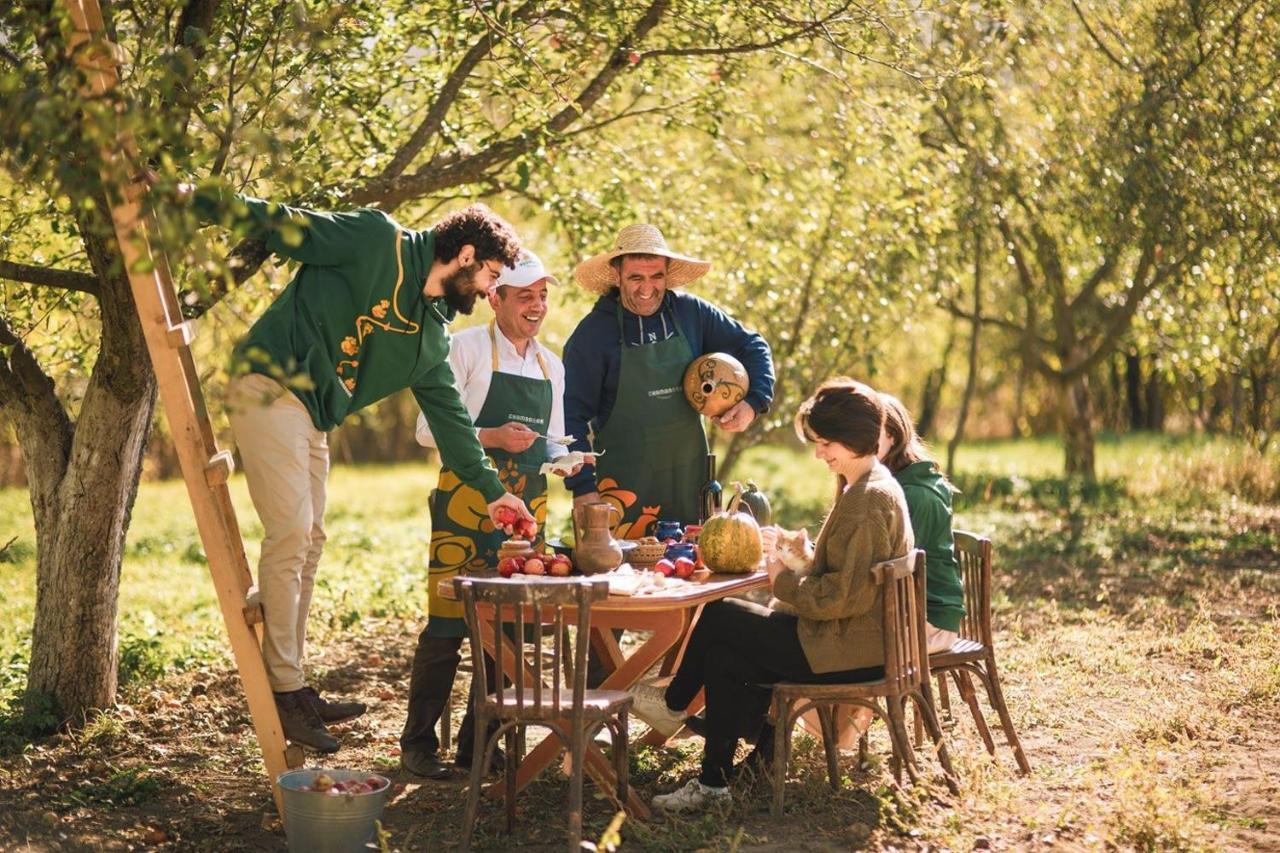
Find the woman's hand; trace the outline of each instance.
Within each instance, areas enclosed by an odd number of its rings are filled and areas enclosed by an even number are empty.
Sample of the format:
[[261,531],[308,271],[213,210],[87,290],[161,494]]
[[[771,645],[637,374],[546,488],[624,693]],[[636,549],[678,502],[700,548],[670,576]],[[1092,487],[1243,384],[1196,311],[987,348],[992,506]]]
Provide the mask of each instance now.
[[762,554],[767,561],[773,554],[776,547],[778,532],[778,527],[771,525],[760,528],[760,532],[762,545]]

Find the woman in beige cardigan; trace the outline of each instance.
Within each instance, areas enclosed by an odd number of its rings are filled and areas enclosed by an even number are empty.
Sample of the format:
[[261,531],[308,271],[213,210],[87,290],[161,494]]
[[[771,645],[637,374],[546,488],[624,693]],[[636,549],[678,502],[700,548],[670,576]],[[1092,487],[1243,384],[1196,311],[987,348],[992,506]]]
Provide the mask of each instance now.
[[[795,423],[798,435],[815,444],[815,454],[836,475],[837,497],[813,548],[811,565],[798,571],[768,561],[775,600],[770,608],[738,600],[723,600],[707,606],[695,627],[677,674],[664,690],[656,684],[642,685],[636,692],[635,713],[657,730],[672,735],[684,722],[686,708],[700,689],[706,691],[706,741],[701,774],[677,791],[653,798],[654,807],[670,811],[691,811],[729,802],[733,757],[741,734],[761,727],[770,701],[767,685],[781,681],[844,682],[880,677],[883,665],[879,590],[870,573],[874,564],[905,555],[913,546],[903,490],[875,456],[886,413],[876,392],[864,384],[840,378],[827,382],[800,407]],[[773,732],[766,724],[759,738],[756,755],[766,754]]]

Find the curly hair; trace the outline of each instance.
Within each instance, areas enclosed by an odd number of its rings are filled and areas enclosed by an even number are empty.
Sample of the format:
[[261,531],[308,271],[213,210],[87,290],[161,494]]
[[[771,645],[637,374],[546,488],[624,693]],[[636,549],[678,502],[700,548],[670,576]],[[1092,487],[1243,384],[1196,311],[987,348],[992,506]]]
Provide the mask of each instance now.
[[476,263],[496,260],[509,267],[514,266],[521,251],[519,240],[512,226],[483,203],[475,203],[444,217],[433,226],[435,259],[446,263],[453,260],[465,245],[474,246]]

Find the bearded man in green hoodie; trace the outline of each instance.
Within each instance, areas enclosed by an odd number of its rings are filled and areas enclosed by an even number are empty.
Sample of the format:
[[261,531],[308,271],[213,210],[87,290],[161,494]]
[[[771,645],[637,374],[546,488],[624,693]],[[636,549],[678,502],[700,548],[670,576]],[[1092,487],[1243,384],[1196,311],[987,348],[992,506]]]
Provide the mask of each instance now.
[[533,519],[522,500],[506,492],[480,444],[450,369],[448,324],[457,313],[470,314],[476,299],[495,283],[503,266],[515,264],[521,249],[511,226],[479,203],[447,216],[425,231],[406,230],[384,212],[370,209],[328,214],[205,189],[194,192],[195,209],[204,220],[224,224],[240,235],[262,239],[273,253],[301,263],[292,280],[236,346],[228,397],[229,416],[253,502],[265,528],[257,575],[264,617],[263,654],[286,738],[328,754],[339,748],[324,724],[353,719],[366,711],[363,702],[328,702],[304,681],[302,663],[307,613],[325,536],[323,526],[329,454],[326,433],[349,415],[406,387],[412,391],[435,436],[443,464],[483,496],[491,524],[510,533],[514,519]]

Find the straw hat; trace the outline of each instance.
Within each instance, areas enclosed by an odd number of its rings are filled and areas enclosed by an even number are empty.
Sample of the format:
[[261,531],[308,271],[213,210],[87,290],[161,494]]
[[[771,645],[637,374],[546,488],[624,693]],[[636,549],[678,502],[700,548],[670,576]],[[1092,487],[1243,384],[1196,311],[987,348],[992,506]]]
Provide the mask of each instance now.
[[635,254],[649,254],[668,258],[667,287],[680,287],[698,279],[710,269],[710,262],[675,253],[668,249],[664,236],[656,227],[646,224],[634,224],[619,230],[612,250],[591,257],[579,264],[575,270],[575,277],[579,284],[591,292],[602,294],[619,284],[618,275],[611,262],[622,255]]

